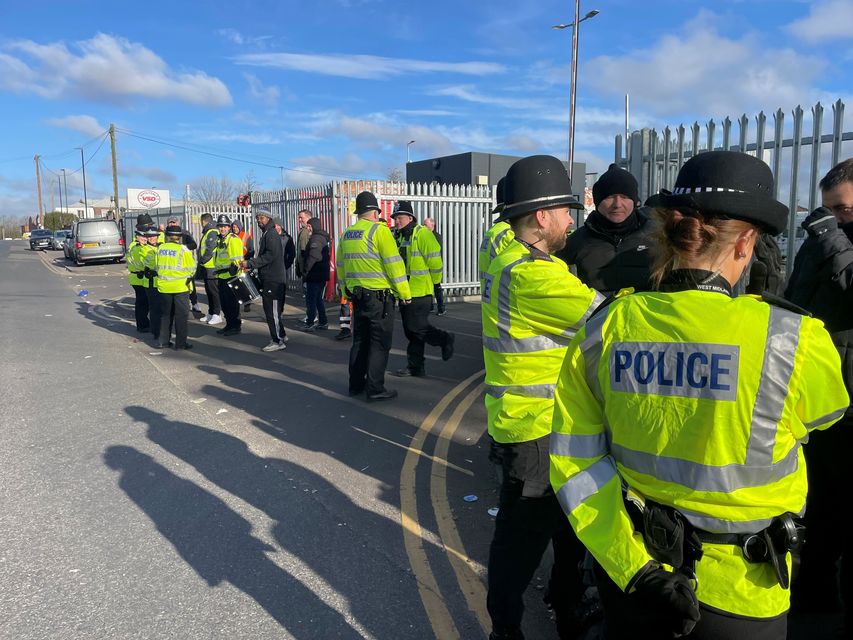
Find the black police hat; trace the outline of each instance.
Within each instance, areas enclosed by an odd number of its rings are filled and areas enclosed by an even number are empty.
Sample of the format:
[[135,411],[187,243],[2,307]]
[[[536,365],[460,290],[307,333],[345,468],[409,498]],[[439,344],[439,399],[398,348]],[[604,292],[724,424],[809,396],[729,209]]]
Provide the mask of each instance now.
[[761,160],[745,153],[728,151],[708,151],[690,159],[680,168],[673,191],[663,190],[646,201],[646,206],[669,208],[688,207],[704,213],[713,213],[753,223],[762,227],[772,234],[777,235],[787,227],[789,209],[773,196],[774,181],[770,168]]
[[496,205],[491,213],[493,215],[502,213],[504,206],[504,194],[506,177],[503,177],[498,180],[496,187]]
[[231,226],[232,222],[228,215],[220,214],[217,218],[217,226]]
[[375,195],[368,191],[363,191],[357,195],[355,202],[355,209],[353,214],[359,216],[364,214],[372,210],[379,212],[381,210]]
[[412,203],[408,201],[401,200],[396,203],[393,211],[391,215],[392,219],[400,215],[408,215],[415,219]]
[[165,227],[164,235],[171,236],[182,236],[182,229],[180,225],[173,224]]
[[159,237],[159,231],[154,225],[149,225],[144,228],[143,233],[144,237],[155,237],[153,238]]
[[511,166],[507,173],[504,186],[504,208],[497,221],[507,220],[542,209],[563,206],[575,209],[583,209],[583,207],[571,193],[571,186],[565,167],[556,157],[545,155],[537,155],[520,159]]

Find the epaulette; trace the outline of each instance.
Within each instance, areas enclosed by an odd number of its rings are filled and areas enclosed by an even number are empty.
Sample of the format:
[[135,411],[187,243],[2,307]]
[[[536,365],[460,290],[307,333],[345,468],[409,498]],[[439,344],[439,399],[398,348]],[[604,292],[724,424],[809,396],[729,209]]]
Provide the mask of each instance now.
[[781,308],[802,315],[809,317],[812,317],[812,313],[782,297],[769,292],[764,292],[759,295],[749,294],[745,294],[745,297],[752,297],[756,299],[767,303],[773,306]]

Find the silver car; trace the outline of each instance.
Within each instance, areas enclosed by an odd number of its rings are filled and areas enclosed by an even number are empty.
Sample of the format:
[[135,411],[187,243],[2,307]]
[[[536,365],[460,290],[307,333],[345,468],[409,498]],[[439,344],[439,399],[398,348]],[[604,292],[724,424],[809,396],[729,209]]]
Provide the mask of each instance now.
[[79,267],[88,262],[103,260],[123,261],[125,257],[125,243],[114,220],[101,218],[81,220],[74,223],[72,234],[68,241],[68,245],[71,257]]
[[70,234],[70,230],[58,230],[54,232],[51,247],[51,249],[56,250],[63,250],[63,242]]

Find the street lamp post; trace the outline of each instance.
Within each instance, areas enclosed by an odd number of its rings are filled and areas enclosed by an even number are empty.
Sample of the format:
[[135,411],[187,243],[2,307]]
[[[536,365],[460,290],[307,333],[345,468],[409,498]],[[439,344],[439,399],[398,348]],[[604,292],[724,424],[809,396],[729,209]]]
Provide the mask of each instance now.
[[412,140],[408,142],[406,147],[407,151],[407,164],[410,163],[410,146],[416,142],[415,140]]
[[[65,202],[66,209],[69,209],[69,204],[67,192],[67,188],[66,169],[61,169],[63,177],[63,186]],[[70,213],[70,209],[68,212]]]
[[82,173],[84,196],[84,212],[85,210],[84,218],[88,216],[88,204],[86,182],[84,152],[82,147],[79,148],[81,155],[81,159]]
[[572,23],[555,25],[551,28],[561,30],[572,27],[572,53],[571,76],[570,99],[569,145],[568,152],[568,173],[571,184],[573,175],[574,140],[577,75],[579,24],[584,21],[594,17],[600,13],[598,10],[590,10],[582,19],[580,16],[580,0],[575,0],[575,19]]

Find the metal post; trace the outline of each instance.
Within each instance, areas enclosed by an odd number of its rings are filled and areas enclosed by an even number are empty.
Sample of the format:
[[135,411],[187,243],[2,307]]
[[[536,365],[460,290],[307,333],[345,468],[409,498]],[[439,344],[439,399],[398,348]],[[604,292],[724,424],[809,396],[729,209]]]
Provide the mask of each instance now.
[[571,71],[570,104],[569,141],[568,158],[568,175],[570,183],[573,187],[573,168],[574,146],[575,116],[576,94],[577,79],[578,45],[580,14],[580,0],[575,0],[575,17],[572,29],[572,56]]
[[67,192],[67,182],[66,171],[63,167],[62,171],[63,177],[63,188],[65,200],[65,205],[67,209],[69,205],[69,204]]
[[118,189],[117,166],[116,153],[115,124],[110,124],[109,132],[111,143],[111,156],[113,179],[113,187],[115,203],[115,220],[118,221],[121,219],[120,204]]
[[86,182],[84,152],[82,147],[80,148],[81,154],[82,177],[83,179],[84,201],[84,218],[88,217],[88,204]]

